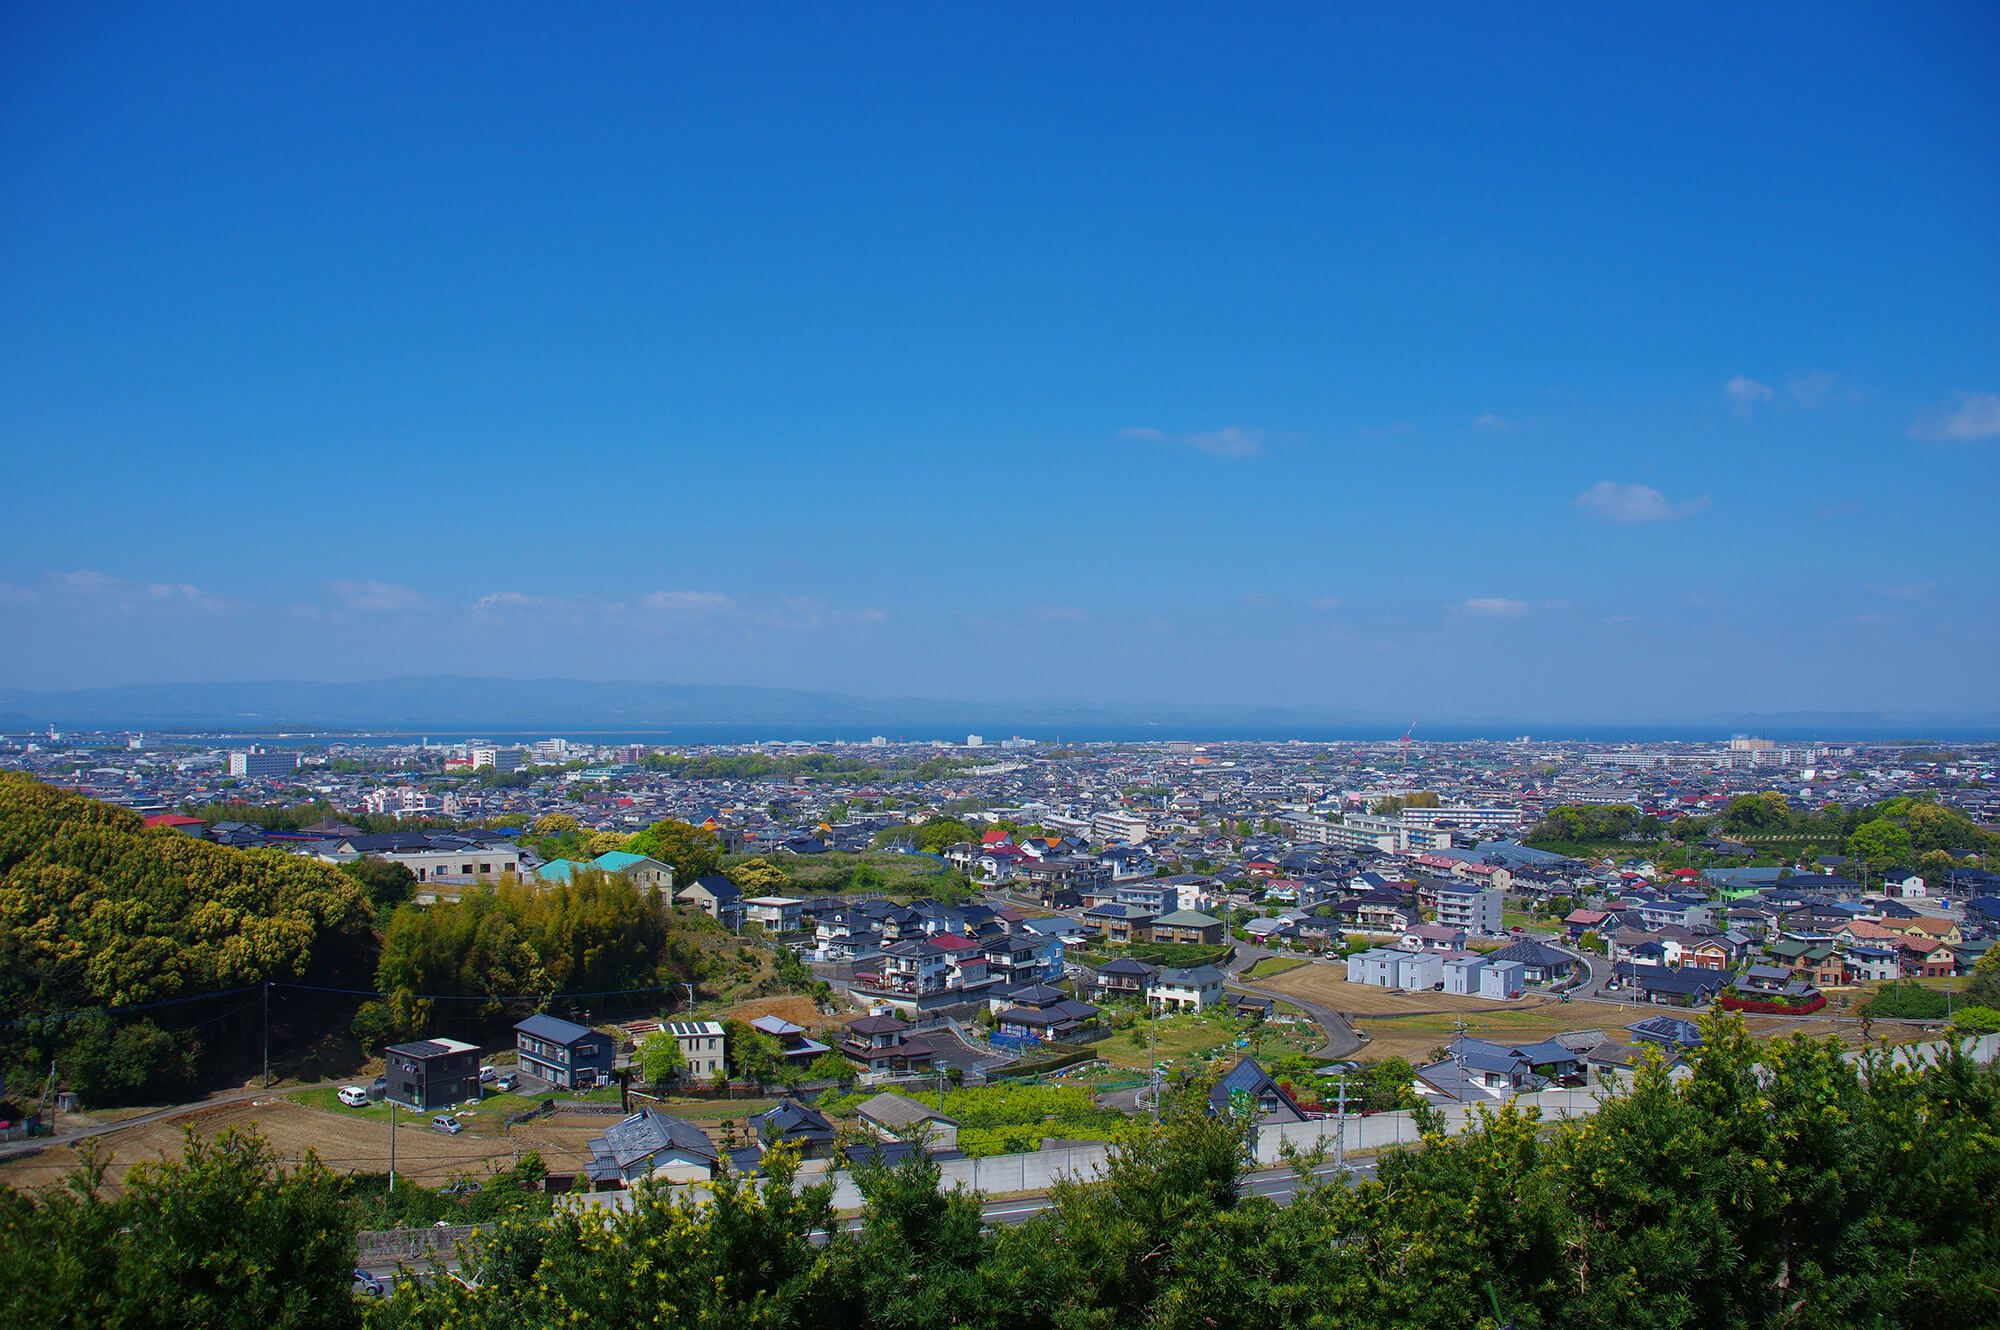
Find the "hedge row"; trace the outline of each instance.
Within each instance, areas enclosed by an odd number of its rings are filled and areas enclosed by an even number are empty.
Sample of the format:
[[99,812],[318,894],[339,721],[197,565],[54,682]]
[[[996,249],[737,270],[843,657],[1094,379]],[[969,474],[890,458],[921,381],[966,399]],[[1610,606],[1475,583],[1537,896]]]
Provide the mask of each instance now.
[[1727,994],[1722,995],[1718,1000],[1718,1005],[1724,1010],[1757,1014],[1788,1015],[1804,1015],[1817,1011],[1827,1005],[1825,995],[1816,993],[1811,1000],[1800,1003],[1790,1003],[1755,1000]]

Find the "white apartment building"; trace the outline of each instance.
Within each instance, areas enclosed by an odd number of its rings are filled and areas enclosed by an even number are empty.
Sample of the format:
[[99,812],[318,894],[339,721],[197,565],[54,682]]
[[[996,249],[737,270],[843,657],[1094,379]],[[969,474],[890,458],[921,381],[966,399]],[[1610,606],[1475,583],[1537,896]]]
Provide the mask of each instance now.
[[1466,885],[1446,884],[1439,887],[1436,894],[1437,924],[1464,929],[1470,936],[1497,935],[1505,931],[1502,920],[1503,894],[1499,889]]
[[1098,813],[1092,818],[1090,830],[1093,838],[1101,841],[1137,844],[1145,841],[1150,833],[1150,825],[1144,814],[1121,812]]
[[725,1029],[720,1023],[709,1021],[679,1021],[666,1023],[663,1027],[678,1042],[686,1067],[683,1079],[709,1081],[725,1067]]

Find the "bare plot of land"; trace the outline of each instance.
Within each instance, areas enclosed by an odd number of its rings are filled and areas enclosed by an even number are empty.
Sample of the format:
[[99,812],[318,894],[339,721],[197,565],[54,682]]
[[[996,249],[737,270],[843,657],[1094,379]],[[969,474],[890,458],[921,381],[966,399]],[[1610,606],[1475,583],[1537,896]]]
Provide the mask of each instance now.
[[1411,1014],[1430,1012],[1488,1012],[1513,1009],[1530,1009],[1548,1004],[1552,999],[1537,994],[1511,1002],[1499,1002],[1434,992],[1413,993],[1346,982],[1346,966],[1337,962],[1316,962],[1258,982],[1258,986],[1311,1001],[1346,1015]]
[[[99,1143],[111,1158],[106,1180],[115,1187],[129,1167],[141,1161],[180,1157],[185,1127],[209,1138],[231,1127],[260,1132],[283,1161],[296,1162],[311,1150],[334,1172],[387,1172],[390,1154],[390,1127],[386,1117],[374,1113],[328,1110],[282,1097],[222,1106],[116,1133]],[[510,1165],[527,1149],[539,1150],[552,1173],[578,1172],[589,1158],[588,1141],[618,1119],[613,1115],[559,1113],[505,1130],[501,1114],[469,1111],[455,1114],[467,1129],[454,1136],[434,1131],[427,1113],[397,1114],[395,1129],[395,1163],[399,1176],[433,1187],[462,1175],[478,1177],[495,1167]],[[0,1162],[0,1180],[18,1189],[61,1180],[79,1161],[74,1148],[53,1146],[38,1153]]]

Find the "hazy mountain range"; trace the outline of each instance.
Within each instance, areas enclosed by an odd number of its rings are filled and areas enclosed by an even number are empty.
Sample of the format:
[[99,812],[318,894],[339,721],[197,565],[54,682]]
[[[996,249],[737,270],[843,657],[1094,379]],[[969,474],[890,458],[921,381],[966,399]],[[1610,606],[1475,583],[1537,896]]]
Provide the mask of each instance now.
[[[0,727],[21,731],[53,724],[72,729],[322,730],[657,731],[683,726],[878,727],[882,733],[950,736],[974,729],[988,734],[1058,730],[1078,737],[1167,725],[1191,737],[1289,733],[1400,736],[1411,723],[1406,715],[1316,707],[1146,706],[1053,701],[1001,703],[922,698],[879,698],[776,688],[601,681],[414,676],[342,683],[287,681],[158,684],[47,691],[0,689]],[[1631,718],[1633,737],[1661,737],[1669,729],[1700,738],[1752,731],[1782,737],[1982,736],[2000,731],[2000,716],[1882,712],[1797,712]],[[1463,713],[1424,719],[1417,736],[1616,733],[1622,721],[1606,717],[1528,718]]]

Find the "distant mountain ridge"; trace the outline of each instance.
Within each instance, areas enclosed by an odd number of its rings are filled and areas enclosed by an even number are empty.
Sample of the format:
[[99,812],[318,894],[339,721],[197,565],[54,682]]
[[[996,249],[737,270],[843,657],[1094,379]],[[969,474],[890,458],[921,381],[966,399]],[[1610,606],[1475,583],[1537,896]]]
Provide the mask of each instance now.
[[961,725],[973,721],[1030,725],[1199,721],[1280,725],[1286,723],[1356,723],[1376,719],[1353,713],[1292,711],[1262,708],[1137,708],[1058,702],[1001,704],[938,699],[872,699],[837,693],[747,686],[410,676],[349,683],[295,681],[138,685],[55,691],[0,689],[0,723],[17,729],[55,723],[71,727],[249,729],[515,728],[525,727],[641,730],[691,724]]
[[[71,729],[226,730],[365,730],[643,732],[701,725],[875,727],[882,733],[951,736],[968,731],[1054,731],[1078,735],[1151,726],[1174,727],[1177,736],[1349,732],[1356,736],[1398,738],[1410,724],[1407,714],[1298,706],[1096,704],[1076,701],[990,702],[927,698],[870,698],[832,692],[749,686],[434,676],[407,676],[355,682],[274,681],[148,684],[67,690],[0,689],[0,728],[22,731],[52,724]],[[1721,737],[1740,732],[1826,737],[1984,736],[2000,730],[2000,716],[1846,711],[1800,711],[1785,713],[1716,713],[1667,718],[1535,720],[1489,714],[1424,717],[1416,737],[1574,735],[1581,729],[1628,733],[1639,742],[1671,737]]]

